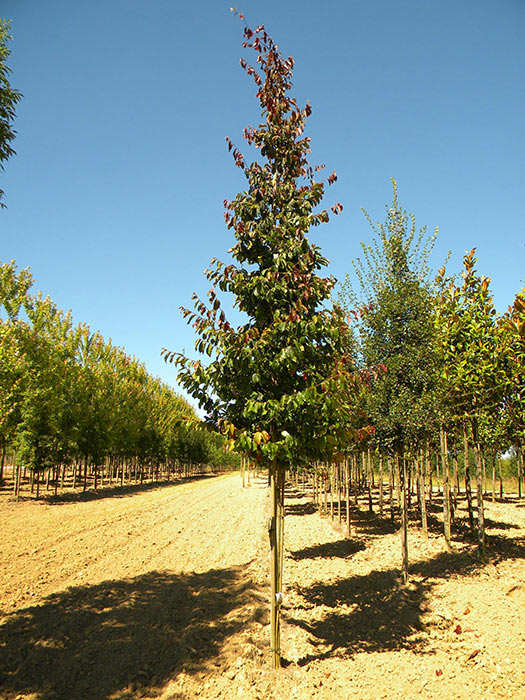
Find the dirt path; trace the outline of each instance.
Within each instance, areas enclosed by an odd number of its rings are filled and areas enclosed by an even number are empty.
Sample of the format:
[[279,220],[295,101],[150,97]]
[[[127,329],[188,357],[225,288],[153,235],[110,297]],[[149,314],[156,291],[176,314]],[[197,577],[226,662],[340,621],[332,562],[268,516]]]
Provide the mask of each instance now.
[[399,583],[399,535],[390,521],[355,510],[356,534],[347,539],[328,519],[321,518],[305,495],[288,488],[286,526],[285,601],[282,643],[289,665],[276,676],[268,666],[267,492],[264,477],[242,490],[239,474],[149,489],[131,495],[102,497],[77,503],[0,502],[2,528],[0,586],[0,700],[129,700],[141,697],[167,700],[201,698],[243,698],[247,700],[419,698],[525,698],[525,626],[522,612],[525,601],[525,503],[487,503],[490,542],[488,563],[480,567],[473,555],[473,546],[457,539],[452,555],[445,552],[437,518],[428,543],[414,527],[410,536],[411,582],[406,590]]

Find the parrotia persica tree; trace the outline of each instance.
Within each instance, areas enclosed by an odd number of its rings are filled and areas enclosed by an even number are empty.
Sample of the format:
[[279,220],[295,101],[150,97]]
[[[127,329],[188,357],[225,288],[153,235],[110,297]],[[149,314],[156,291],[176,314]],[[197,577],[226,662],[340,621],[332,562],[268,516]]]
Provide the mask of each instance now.
[[[236,165],[243,170],[249,186],[232,201],[225,201],[225,221],[237,239],[230,252],[235,263],[226,265],[214,258],[206,274],[212,285],[206,304],[194,295],[195,311],[181,309],[199,336],[194,348],[212,358],[207,366],[177,353],[163,351],[166,358],[180,366],[179,381],[207,412],[210,419],[228,435],[231,448],[244,453],[270,468],[273,501],[270,535],[272,554],[272,657],[275,668],[280,666],[279,610],[282,599],[281,580],[284,474],[288,466],[331,454],[352,429],[354,391],[357,381],[349,355],[345,352],[346,322],[341,309],[328,310],[320,305],[329,298],[335,279],[317,274],[329,262],[306,236],[310,227],[328,221],[328,211],[315,211],[324,195],[325,182],[332,184],[336,179],[335,172],[324,181],[315,181],[316,168],[309,166],[310,139],[302,135],[311,106],[300,108],[289,94],[294,59],[284,59],[262,25],[254,31],[245,26],[243,47],[252,49],[257,57],[255,67],[241,59],[241,66],[255,81],[263,119],[261,125],[243,130],[246,141],[260,152],[260,159],[247,165],[243,154],[227,139]],[[237,307],[248,316],[247,322],[235,328],[226,320],[217,292],[232,292]],[[331,211],[339,213],[343,206],[335,204]]]

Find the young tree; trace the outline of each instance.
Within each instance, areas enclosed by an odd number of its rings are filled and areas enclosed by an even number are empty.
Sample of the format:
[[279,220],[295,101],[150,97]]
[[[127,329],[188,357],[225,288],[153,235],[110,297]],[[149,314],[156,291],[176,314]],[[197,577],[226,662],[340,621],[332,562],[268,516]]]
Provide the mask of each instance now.
[[386,369],[366,393],[366,410],[376,430],[375,439],[381,450],[392,455],[400,466],[398,474],[401,483],[402,559],[403,579],[408,580],[407,525],[407,489],[405,469],[406,456],[415,457],[436,421],[434,404],[438,362],[437,348],[434,342],[434,333],[428,262],[437,231],[431,236],[426,236],[426,227],[417,232],[413,215],[408,215],[398,204],[396,183],[393,179],[393,200],[387,211],[386,223],[374,225],[369,216],[364,212],[376,236],[370,245],[362,244],[363,257],[354,262],[360,288],[358,296],[353,292],[348,276],[341,295],[348,306],[354,303],[361,307],[361,321],[359,325],[360,348],[364,366],[384,365]]
[[508,308],[507,312],[501,320],[501,332],[499,336],[501,344],[501,355],[505,360],[505,373],[507,381],[505,396],[505,421],[509,432],[510,440],[516,449],[518,461],[517,465],[518,473],[518,493],[521,498],[521,491],[524,462],[525,434],[525,287],[516,296],[513,306]]
[[446,396],[452,411],[463,423],[465,428],[465,440],[467,440],[467,425],[471,428],[475,454],[478,510],[478,544],[480,558],[485,556],[485,539],[483,495],[482,460],[480,426],[486,413],[493,414],[503,404],[506,385],[501,341],[502,325],[498,323],[489,287],[491,279],[477,274],[475,253],[475,248],[464,256],[463,284],[459,287],[445,277],[444,267],[440,271],[438,282],[444,287],[437,307],[441,341],[444,357],[443,381]]
[[[285,469],[289,466],[328,456],[352,427],[352,398],[357,381],[344,342],[347,326],[341,310],[323,308],[336,280],[316,273],[328,263],[318,248],[305,237],[310,227],[328,221],[328,211],[315,211],[323,196],[325,182],[315,180],[314,170],[307,161],[311,140],[302,134],[311,109],[308,104],[302,110],[289,95],[294,59],[284,59],[262,25],[254,31],[245,26],[243,45],[256,53],[256,68],[241,59],[242,68],[255,80],[264,122],[243,132],[246,141],[260,152],[261,160],[247,165],[241,152],[227,139],[236,165],[244,171],[248,185],[233,201],[225,201],[225,218],[237,241],[230,251],[235,263],[226,265],[214,259],[206,275],[212,284],[207,304],[195,297],[195,311],[182,310],[201,338],[195,342],[195,351],[207,353],[211,359],[207,366],[177,353],[162,352],[180,367],[179,381],[207,412],[209,418],[227,434],[232,448],[269,467],[271,476],[272,512],[270,535],[272,570],[271,652],[274,667],[280,667],[280,621]],[[238,307],[249,319],[235,329],[227,320],[216,292],[232,292]],[[330,185],[337,179],[333,172],[326,180]],[[339,213],[343,206],[335,204],[331,211]]]

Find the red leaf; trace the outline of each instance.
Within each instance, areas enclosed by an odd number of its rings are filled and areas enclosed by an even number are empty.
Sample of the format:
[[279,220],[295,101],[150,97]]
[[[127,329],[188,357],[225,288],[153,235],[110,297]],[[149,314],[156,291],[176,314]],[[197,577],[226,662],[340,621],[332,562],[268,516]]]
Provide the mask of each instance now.
[[477,656],[481,651],[479,648],[475,650],[467,657],[467,660],[470,660]]

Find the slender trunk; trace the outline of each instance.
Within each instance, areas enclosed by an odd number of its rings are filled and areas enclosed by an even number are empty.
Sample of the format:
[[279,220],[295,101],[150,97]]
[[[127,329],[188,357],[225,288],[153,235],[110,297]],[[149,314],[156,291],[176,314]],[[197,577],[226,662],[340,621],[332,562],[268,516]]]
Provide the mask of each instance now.
[[428,473],[429,491],[429,500],[432,504],[433,490],[433,474],[431,458],[430,449],[430,444],[428,440],[425,453],[425,468]]
[[452,552],[451,541],[451,526],[450,503],[450,491],[449,474],[448,455],[447,434],[443,426],[440,427],[440,432],[441,457],[443,480],[443,507],[444,533],[447,550]]
[[453,501],[454,509],[458,510],[457,509],[457,500],[460,493],[459,480],[458,471],[458,467],[457,448],[454,442],[453,459]]
[[499,485],[500,485],[500,499],[503,499],[503,491],[504,491],[503,487],[502,466],[502,461],[500,456],[498,459]]
[[428,528],[426,504],[425,481],[423,471],[423,452],[421,451],[419,460],[417,463],[417,469],[419,484],[419,491],[421,514],[422,529],[424,537],[428,540]]
[[0,484],[3,484],[4,476],[4,469],[6,453],[6,439],[4,436],[2,439],[2,453],[0,461]]
[[480,443],[478,437],[477,422],[473,418],[472,425],[475,454],[477,491],[478,511],[478,551],[480,559],[484,561],[485,555],[485,536],[484,513],[483,490],[483,461]]
[[271,479],[271,517],[269,534],[270,538],[271,562],[271,657],[272,667],[276,669],[281,667],[280,628],[280,610],[282,602],[281,579],[281,554],[280,547],[282,543],[280,522],[282,505],[281,501],[282,495],[280,476],[280,470],[275,462],[270,467]]
[[517,453],[517,457],[518,479],[518,497],[521,501],[522,493],[522,485],[523,463],[523,455],[522,450],[518,447]]
[[408,479],[406,492],[407,496],[407,506],[409,510],[411,506],[412,477],[412,459],[410,462],[407,470],[406,467],[406,457],[404,457],[404,466],[406,471],[406,475]]
[[394,502],[394,473],[393,469],[392,460],[390,456],[388,457],[389,483],[389,497],[390,513],[390,517],[392,521],[395,519]]
[[359,465],[358,455],[353,453],[352,458],[352,464],[354,471],[354,505],[356,506],[358,505],[359,491],[360,484]]
[[323,498],[323,513],[326,515],[328,511],[327,498],[326,476],[324,464],[323,466],[322,480]]
[[380,516],[383,517],[383,506],[384,508],[383,499],[383,456],[381,453],[379,456],[379,506]]
[[19,500],[21,477],[22,469],[20,465],[17,465],[16,468],[15,492],[16,501],[18,502]]
[[467,503],[469,523],[471,532],[474,532],[474,521],[470,475],[470,454],[466,422],[463,427],[464,443],[464,450],[465,488],[467,499]]
[[401,509],[402,506],[401,501],[401,475],[399,463],[399,459],[400,459],[398,454],[396,454],[395,465],[396,492],[397,502],[397,506]]
[[399,455],[396,454],[396,471],[401,479],[401,497],[400,501],[401,507],[401,534],[402,556],[402,580],[405,585],[408,584],[408,519],[407,496],[407,482],[406,461],[403,455],[402,459],[402,472],[399,467]]
[[368,493],[369,511],[373,512],[372,489],[374,484],[373,469],[373,464],[370,447],[367,453],[368,480]]
[[342,520],[342,492],[341,469],[341,464],[339,461],[336,465],[337,475],[337,482],[338,504],[338,523],[341,524]]
[[[436,454],[436,460],[435,458],[436,466],[436,472],[437,490],[438,496],[441,490],[440,481],[441,474],[440,471],[440,459]],[[440,454],[441,452],[441,447],[440,449]]]
[[334,476],[333,471],[334,473],[334,466],[332,462],[329,468],[329,477],[330,499],[330,516],[332,521],[334,517],[334,486],[333,482]]
[[492,502],[495,502],[496,498],[496,458],[495,451],[492,456]]
[[346,507],[347,529],[347,535],[350,536],[351,534],[350,506],[350,465],[347,458],[345,458],[344,463],[345,468],[346,490]]
[[40,499],[39,498],[40,482],[40,472],[38,471],[35,472],[36,482],[36,500]]

